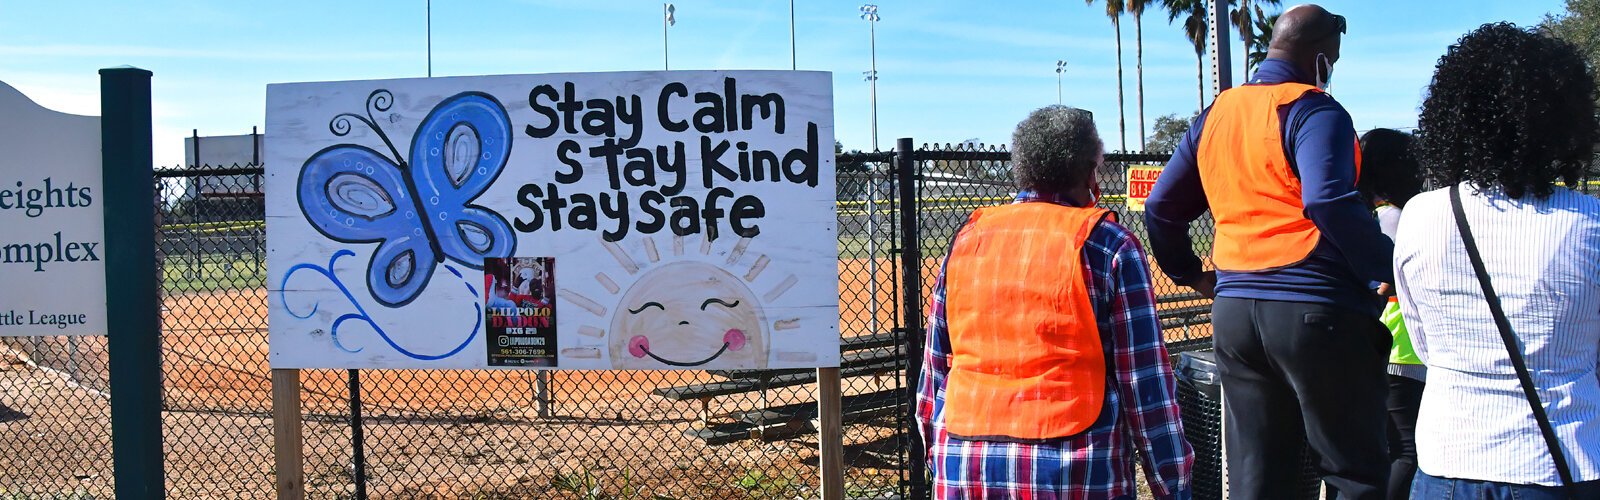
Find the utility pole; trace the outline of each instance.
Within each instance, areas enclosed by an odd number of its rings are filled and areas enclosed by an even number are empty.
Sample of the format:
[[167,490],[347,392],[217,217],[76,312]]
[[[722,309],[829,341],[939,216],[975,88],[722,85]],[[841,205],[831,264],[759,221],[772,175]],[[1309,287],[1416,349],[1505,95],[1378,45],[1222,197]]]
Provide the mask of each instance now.
[[1230,27],[1230,20],[1227,14],[1227,0],[1207,0],[1211,18],[1208,24],[1208,42],[1210,46],[1211,60],[1211,76],[1213,92],[1213,99],[1223,91],[1232,87],[1230,38],[1228,34]]
[[432,77],[431,52],[431,0],[426,0],[426,30],[427,76]]
[[790,21],[791,43],[791,70],[797,70],[796,46],[795,39],[795,4],[794,0],[790,0],[789,4],[790,8]]
[[669,58],[668,29],[669,26],[675,25],[675,6],[670,3],[663,3],[663,60],[664,70],[670,70]]

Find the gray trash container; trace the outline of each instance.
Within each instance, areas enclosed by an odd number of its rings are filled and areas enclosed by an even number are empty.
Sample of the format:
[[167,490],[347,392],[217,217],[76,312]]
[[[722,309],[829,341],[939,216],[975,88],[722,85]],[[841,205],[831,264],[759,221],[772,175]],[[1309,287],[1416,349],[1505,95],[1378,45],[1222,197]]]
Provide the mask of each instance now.
[[[1181,352],[1176,365],[1177,388],[1185,436],[1195,453],[1195,462],[1192,472],[1193,497],[1197,500],[1223,500],[1226,479],[1223,467],[1223,409],[1220,378],[1213,352],[1209,351]],[[1302,453],[1301,499],[1312,500],[1320,498],[1321,482],[1313,464],[1312,454],[1307,446]]]

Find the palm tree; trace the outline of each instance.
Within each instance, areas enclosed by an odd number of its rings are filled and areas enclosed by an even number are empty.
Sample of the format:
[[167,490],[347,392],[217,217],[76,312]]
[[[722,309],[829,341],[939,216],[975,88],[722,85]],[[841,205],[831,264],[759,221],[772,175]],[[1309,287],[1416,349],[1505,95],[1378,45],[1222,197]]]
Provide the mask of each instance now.
[[1258,66],[1266,59],[1273,32],[1273,28],[1282,13],[1265,14],[1257,6],[1255,14],[1255,32],[1252,36],[1247,47],[1247,62],[1254,66]]
[[[1227,0],[1236,7],[1230,11],[1230,19],[1236,28],[1247,54],[1254,38],[1252,32],[1261,11],[1259,5],[1281,6],[1281,0]],[[1244,73],[1241,77],[1241,81],[1248,81],[1250,76],[1253,65],[1247,56],[1244,60]]]
[[[1119,127],[1119,137],[1122,151],[1127,151],[1126,139],[1125,110],[1123,86],[1122,58],[1120,32],[1120,17],[1125,11],[1124,0],[1105,0],[1106,10],[1106,15],[1112,22],[1116,36],[1118,75]],[[1086,5],[1093,5],[1096,0],[1085,0]]]
[[1137,87],[1136,91],[1138,108],[1140,145],[1140,150],[1144,151],[1145,125],[1145,120],[1142,69],[1142,13],[1153,0],[1123,0],[1127,11],[1132,14],[1135,21],[1136,33],[1136,77]]
[[1205,90],[1203,58],[1206,49],[1208,22],[1206,15],[1206,8],[1207,0],[1162,0],[1162,6],[1167,10],[1169,18],[1169,25],[1180,17],[1184,17],[1183,26],[1186,38],[1192,43],[1197,59],[1197,81],[1198,109],[1204,109],[1205,105],[1204,90]]

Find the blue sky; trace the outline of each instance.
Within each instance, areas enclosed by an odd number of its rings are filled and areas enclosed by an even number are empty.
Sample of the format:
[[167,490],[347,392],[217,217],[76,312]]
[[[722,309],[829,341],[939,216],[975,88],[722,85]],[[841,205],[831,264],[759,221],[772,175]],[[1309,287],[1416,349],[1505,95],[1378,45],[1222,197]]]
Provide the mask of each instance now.
[[[163,1],[0,2],[0,78],[52,109],[98,115],[98,68],[128,64],[153,70],[156,164],[182,163],[182,140],[195,128],[203,135],[241,134],[262,123],[266,83],[425,76],[425,1]],[[1030,109],[1056,102],[1056,59],[1070,61],[1063,85],[1066,103],[1094,111],[1109,150],[1117,148],[1116,54],[1112,28],[1101,7],[1076,0],[988,2],[878,0],[879,145],[888,150],[899,136],[923,142],[1008,142],[1011,129]],[[661,4],[652,1],[545,0],[433,0],[433,67],[435,76],[661,69]],[[1509,21],[1529,26],[1562,6],[1561,0],[1326,0],[1321,5],[1350,19],[1342,59],[1335,69],[1332,92],[1352,112],[1357,128],[1414,126],[1416,110],[1435,61],[1458,36],[1484,22]],[[788,0],[676,0],[677,22],[670,32],[672,69],[782,69],[790,67]],[[796,1],[798,68],[834,72],[837,136],[849,149],[870,149],[869,90],[860,73],[869,67],[868,24],[857,17],[860,2]],[[1179,27],[1167,24],[1165,13],[1153,10],[1144,17],[1145,122],[1167,113],[1191,114],[1197,106],[1195,58]],[[1124,18],[1123,36],[1129,146],[1138,145],[1132,18]]]

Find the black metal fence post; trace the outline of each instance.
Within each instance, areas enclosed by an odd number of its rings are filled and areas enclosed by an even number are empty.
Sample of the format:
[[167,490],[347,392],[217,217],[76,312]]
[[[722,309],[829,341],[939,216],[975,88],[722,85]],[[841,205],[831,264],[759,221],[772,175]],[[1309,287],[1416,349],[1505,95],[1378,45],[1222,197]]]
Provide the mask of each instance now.
[[896,142],[896,173],[899,195],[901,269],[903,290],[903,327],[908,362],[906,371],[907,411],[912,412],[907,441],[911,444],[909,469],[911,498],[928,498],[925,447],[917,430],[915,419],[916,399],[922,361],[923,342],[921,278],[922,264],[917,203],[918,187],[917,157],[912,138],[901,138]]
[[355,499],[360,500],[367,500],[367,477],[365,468],[364,435],[362,422],[361,387],[358,369],[348,369],[348,375],[349,406],[352,446],[352,452],[353,480],[355,488]]
[[121,498],[164,499],[164,449],[161,414],[162,392],[159,303],[155,249],[153,163],[151,96],[151,71],[130,67],[101,69],[103,206],[105,227],[105,271],[107,296],[109,371],[111,389],[112,439],[116,497]]

